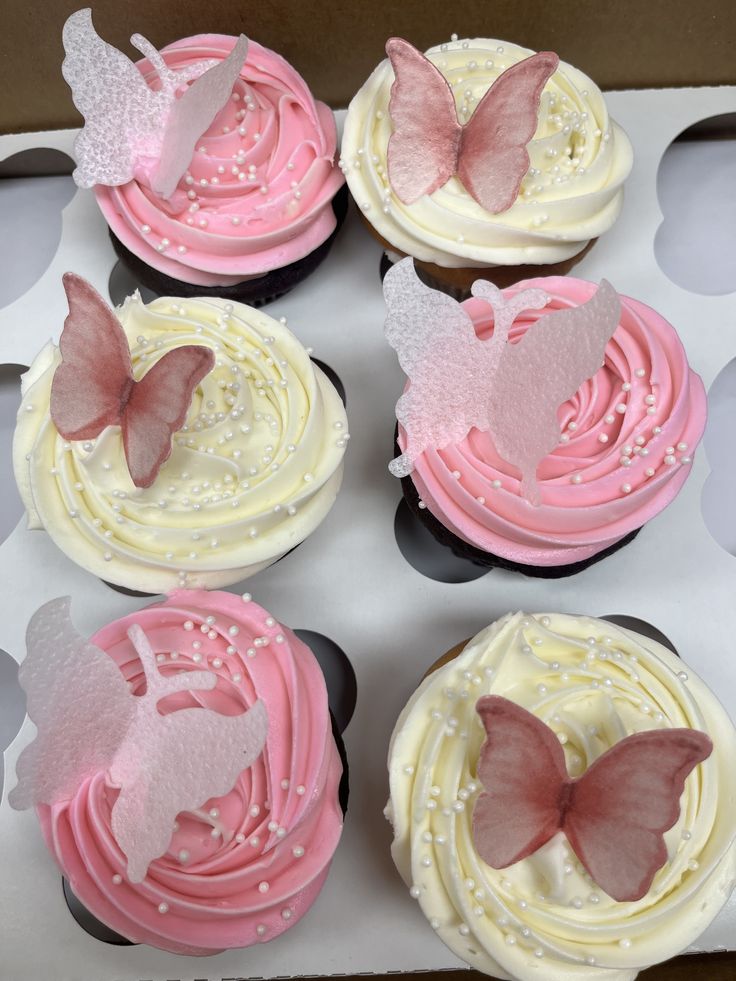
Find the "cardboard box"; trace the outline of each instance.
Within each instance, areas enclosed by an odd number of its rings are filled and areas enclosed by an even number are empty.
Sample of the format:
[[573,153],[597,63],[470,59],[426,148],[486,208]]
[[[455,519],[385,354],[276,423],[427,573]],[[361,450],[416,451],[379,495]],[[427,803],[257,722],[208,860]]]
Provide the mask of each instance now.
[[[180,38],[201,33],[244,33],[279,52],[304,75],[315,95],[335,108],[344,107],[384,54],[385,39],[393,35],[404,37],[423,50],[455,32],[460,36],[501,38],[538,50],[555,50],[561,58],[589,74],[604,89],[736,84],[736,6],[728,0],[614,0],[556,0],[555,4],[537,0],[462,0],[450,4],[443,0],[381,0],[358,3],[353,0],[319,0],[305,5],[283,0],[251,5],[229,0],[212,5],[183,0],[156,0],[150,3],[100,0],[92,5],[98,34],[125,52],[138,57],[128,42],[131,34],[138,31],[158,47]],[[60,72],[63,51],[60,36],[65,19],[82,5],[82,0],[5,0],[0,58],[0,133],[50,129],[80,125]]]
[[[249,581],[248,589],[283,622],[332,636],[349,654],[358,678],[358,707],[345,739],[351,766],[351,797],[345,832],[323,895],[303,923],[273,944],[195,961],[143,947],[108,947],[84,935],[65,910],[58,873],[29,814],[16,814],[0,799],[0,980],[117,981],[221,979],[453,970],[460,965],[429,928],[393,868],[388,851],[391,832],[380,814],[387,794],[385,759],[389,735],[399,711],[429,664],[443,651],[510,609],[553,609],[637,615],[663,630],[736,718],[736,661],[734,657],[736,561],[711,538],[701,516],[701,497],[711,469],[701,446],[689,481],[675,502],[625,549],[571,580],[549,583],[495,571],[471,583],[441,583],[420,575],[400,554],[392,531],[400,485],[387,473],[395,402],[404,376],[382,336],[384,309],[378,274],[379,250],[352,212],[329,259],[311,279],[267,309],[275,317],[286,315],[294,332],[337,372],[346,387],[352,436],[343,491],[326,523],[288,559]],[[346,102],[380,58],[389,33],[405,34],[422,47],[454,32],[503,36],[536,47],[551,47],[608,87],[736,82],[732,53],[736,14],[729,3],[601,4],[583,8],[566,0],[558,5],[465,3],[455,7],[411,1],[397,10],[337,3],[312,10],[276,3],[256,12],[227,2],[213,11],[167,2],[136,9],[103,2],[94,9],[97,30],[115,44],[138,30],[158,44],[200,31],[246,32],[281,52],[304,73],[316,94],[338,106]],[[622,216],[575,270],[583,279],[609,278],[619,291],[650,303],[676,326],[707,388],[736,354],[736,295],[701,296],[674,285],[657,265],[652,244],[662,220],[656,193],[658,162],[679,132],[703,119],[734,110],[736,87],[611,92],[608,108],[634,142],[636,160]],[[72,594],[76,625],[86,632],[149,601],[118,595],[67,560],[44,533],[25,531],[23,521],[0,547],[0,647],[20,660],[26,623],[39,604],[63,592]],[[104,295],[115,259],[91,192],[78,191],[62,213],[60,245],[39,281],[0,312],[0,363],[28,364],[49,336],[58,337],[66,310],[60,274],[68,268],[84,274]],[[13,13],[0,74],[6,97],[0,110],[0,131],[17,132],[74,124],[69,93],[59,74],[61,23],[78,4],[61,2],[50,11],[34,1]],[[727,953],[694,954],[643,973],[645,981],[696,977],[716,981],[736,976],[736,957]],[[73,133],[62,131],[0,137],[0,160],[40,145],[70,152]],[[736,897],[697,944],[700,953],[736,948]],[[4,757],[7,774],[31,733],[28,722]]]

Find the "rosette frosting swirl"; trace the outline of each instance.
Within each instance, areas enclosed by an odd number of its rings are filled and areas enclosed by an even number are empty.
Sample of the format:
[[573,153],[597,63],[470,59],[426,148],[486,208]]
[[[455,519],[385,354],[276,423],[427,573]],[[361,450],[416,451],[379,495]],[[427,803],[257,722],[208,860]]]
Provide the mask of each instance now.
[[49,412],[51,384],[61,355],[55,345],[47,345],[25,376],[14,444],[14,472],[32,527],[43,527],[73,560],[105,580],[127,587],[157,593],[185,585],[214,588],[236,582],[275,561],[309,535],[330,510],[342,480],[342,460],[348,436],[345,412],[337,391],[294,336],[281,322],[242,304],[213,299],[158,299],[146,306],[135,293],[117,312],[129,341],[134,375],[137,380],[167,351],[186,344],[207,345],[215,351],[215,367],[197,386],[184,427],[174,436],[172,453],[149,488],[135,488],[127,468],[120,427],[108,427],[96,440],[68,442],[57,431]]
[[343,825],[337,792],[342,768],[332,733],[324,678],[316,660],[307,646],[249,598],[221,592],[177,591],[164,601],[109,624],[92,637],[92,643],[105,650],[121,669],[134,694],[145,686],[144,670],[125,631],[134,623],[141,625],[156,652],[159,671],[166,677],[186,669],[207,670],[218,676],[215,689],[168,696],[160,703],[163,713],[200,706],[225,714],[240,714],[261,698],[269,716],[268,740],[261,755],[225,796],[208,801],[200,811],[179,814],[167,853],[152,862],[142,883],[132,883],[126,877],[126,861],[111,832],[111,810],[118,792],[102,771],[87,779],[69,802],[37,808],[46,842],[79,899],[94,915],[133,942],[148,943],[177,953],[205,954],[273,939],[298,921],[311,906],[322,886]]
[[[462,442],[439,450],[426,451],[416,460],[411,477],[424,504],[441,523],[461,539],[482,550],[518,563],[540,566],[558,566],[588,559],[642,526],[673,500],[688,476],[693,451],[703,435],[706,416],[706,394],[700,378],[689,367],[684,349],[673,327],[657,313],[637,300],[621,296],[621,321],[606,348],[604,365],[559,410],[561,437],[558,446],[540,463],[537,474],[542,504],[533,508],[520,493],[520,474],[497,453],[491,434],[473,429]],[[593,284],[570,277],[545,277],[522,282],[504,291],[505,298],[531,286],[546,290],[550,299],[545,309],[520,313],[509,333],[511,344],[544,314],[588,302],[597,288]],[[492,334],[492,315],[484,301],[473,299],[464,302],[480,338]],[[406,439],[399,429],[399,445],[403,451]]]
[[[342,144],[341,164],[353,197],[379,235],[404,254],[445,267],[480,267],[561,262],[579,253],[589,241],[609,229],[622,209],[622,186],[632,167],[632,149],[625,132],[609,117],[602,94],[592,79],[563,61],[545,86],[541,101],[537,131],[527,147],[531,164],[514,205],[499,215],[491,215],[469,195],[456,175],[438,190],[409,205],[403,204],[388,184],[387,147],[393,130],[388,105],[394,74],[388,58],[377,67],[349,105]],[[493,39],[453,40],[432,48],[425,54],[446,78],[453,90],[460,122],[467,122],[480,99],[503,70],[534,53],[526,48]]]
[[[302,77],[280,56],[251,40],[247,57],[230,99],[198,143],[192,163],[170,200],[163,200],[151,189],[148,170],[142,166],[135,180],[118,187],[96,186],[96,197],[110,228],[128,249],[152,267],[176,279],[203,286],[231,285],[298,261],[323,243],[337,226],[330,202],[344,180],[335,163],[337,138],[334,117],[328,106],[314,100]],[[184,39],[168,46],[160,52],[168,67],[177,71],[201,62],[203,69],[228,57],[237,39],[226,35],[208,34]],[[157,76],[148,59],[137,62],[149,84],[157,85]]]
[[[736,793],[731,760],[736,749],[736,731],[716,697],[673,654],[652,640],[592,618],[553,614],[535,617],[511,614],[477,634],[457,657],[430,674],[408,702],[395,727],[389,755],[391,798],[386,812],[394,826],[393,856],[399,870],[441,940],[470,965],[494,976],[522,981],[544,976],[545,981],[631,981],[640,969],[666,959],[688,946],[708,925],[729,896],[736,876],[736,854],[732,816]],[[617,903],[594,884],[560,833],[530,857],[499,871],[480,860],[473,842],[472,812],[481,787],[475,772],[485,733],[474,706],[484,693],[505,696],[531,712],[553,729],[563,747],[570,776],[578,777],[610,747],[628,735],[646,730],[685,727],[705,732],[714,742],[713,754],[687,778],[677,823],[664,835],[668,857],[647,894],[637,902]],[[617,848],[628,847],[623,832]]]

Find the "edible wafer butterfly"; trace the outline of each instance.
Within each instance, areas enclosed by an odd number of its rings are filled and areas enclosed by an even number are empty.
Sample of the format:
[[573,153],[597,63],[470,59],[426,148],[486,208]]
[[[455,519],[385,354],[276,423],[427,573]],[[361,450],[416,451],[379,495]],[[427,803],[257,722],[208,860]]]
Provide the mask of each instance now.
[[639,901],[649,890],[656,873],[668,859],[663,834],[677,822],[684,783],[691,771],[712,753],[712,742],[704,733],[684,727],[638,732],[619,741],[593,763],[578,780],[568,776],[563,750],[553,730],[517,704],[499,696],[483,696],[475,705],[487,735],[480,752],[477,773],[484,788],[473,811],[473,837],[480,858],[494,869],[506,868],[531,855],[562,830],[575,854],[595,883],[617,902]]
[[492,433],[498,453],[521,472],[521,493],[533,506],[542,503],[537,476],[538,463],[560,443],[559,407],[604,364],[606,345],[619,325],[620,301],[614,288],[604,279],[596,290],[590,283],[591,298],[575,307],[561,308],[542,315],[512,344],[509,340],[511,326],[523,311],[544,309],[551,301],[544,289],[523,284],[504,292],[482,279],[472,284],[472,295],[490,305],[493,312],[493,336],[486,341],[478,337],[466,305],[419,282],[411,257],[397,262],[384,277],[384,293],[387,306],[386,336],[410,382],[396,404],[396,414],[405,440],[403,453],[389,464],[390,471],[399,478],[410,474],[419,455],[462,441],[473,428]]
[[110,810],[111,833],[126,858],[128,880],[142,882],[152,861],[167,852],[176,818],[183,811],[197,812],[209,800],[230,793],[241,773],[252,765],[263,751],[268,733],[268,715],[260,698],[239,715],[225,715],[202,704],[165,711],[159,708],[164,699],[176,694],[213,691],[219,680],[213,672],[179,668],[173,673],[160,671],[152,644],[140,625],[132,622],[126,634],[145,676],[145,693],[133,694],[115,659],[78,633],[71,622],[69,597],[52,600],[34,614],[27,629],[27,655],[19,670],[19,680],[27,695],[28,714],[37,727],[37,736],[21,753],[16,768],[18,783],[9,796],[9,804],[18,811],[42,804],[51,806],[73,799],[79,788],[102,772],[111,787],[120,789]]
[[90,187],[98,183],[111,186],[121,185],[142,174],[147,175],[151,188],[165,198],[170,198],[191,161],[197,143],[229,98],[247,55],[249,41],[241,35],[223,61],[203,60],[191,65],[171,70],[155,47],[138,33],[131,36],[131,44],[144,55],[157,74],[155,85],[149,85],[141,67],[133,63],[126,55],[102,40],[94,30],[90,8],[73,13],[64,24],[63,40],[66,56],[62,66],[62,74],[72,90],[74,103],[86,121],[74,144],[77,167],[73,176],[79,186]]
[[153,483],[161,467],[171,454],[173,434],[184,424],[196,385],[214,368],[214,352],[206,346],[184,345],[165,353],[138,381],[134,380],[128,340],[116,315],[89,283],[76,274],[68,273],[62,278],[69,306],[59,344],[62,359],[55,372],[50,393],[50,414],[58,431],[66,440],[89,440],[97,437],[107,426],[121,426],[124,451],[131,478],[136,487],[145,488]]
[[403,203],[410,204],[442,187],[452,176],[457,175],[469,194],[488,212],[496,214],[506,211],[516,200],[522,180],[531,165],[526,147],[537,129],[539,104],[543,88],[560,63],[558,56],[551,52],[539,52],[506,69],[483,95],[469,120],[463,125],[458,120],[452,88],[440,71],[428,58],[402,38],[391,38],[385,47],[395,74],[388,110],[394,128],[387,149],[388,176],[392,188]]

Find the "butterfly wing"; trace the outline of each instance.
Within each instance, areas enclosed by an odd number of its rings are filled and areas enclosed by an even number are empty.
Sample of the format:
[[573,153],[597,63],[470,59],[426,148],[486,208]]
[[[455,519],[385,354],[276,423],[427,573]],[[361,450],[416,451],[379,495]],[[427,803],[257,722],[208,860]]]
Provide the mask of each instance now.
[[159,147],[165,119],[173,97],[169,88],[155,93],[147,84],[140,71],[128,57],[101,39],[93,27],[90,8],[85,8],[71,15],[66,22],[63,31],[63,40],[66,56],[62,65],[62,74],[71,88],[74,104],[85,118],[85,124],[75,141],[76,170],[73,177],[80,187],[90,187],[97,183],[111,186],[123,184],[132,179],[138,155],[142,151],[155,154]]
[[96,437],[106,426],[118,424],[132,381],[132,373],[128,342],[122,327],[115,314],[89,283],[76,274],[66,273],[62,279],[70,308],[59,343],[62,360],[55,372],[50,393],[50,414],[59,433],[66,439],[90,439]]
[[473,814],[473,837],[478,854],[491,867],[499,869],[513,864],[530,855],[548,841],[560,828],[560,795],[568,779],[563,751],[552,730],[530,713],[507,699],[497,696],[485,696],[479,699],[476,707],[488,736],[480,751],[477,774],[485,789],[476,802]]
[[536,132],[540,99],[543,88],[559,64],[559,57],[551,52],[540,52],[508,68],[497,78],[482,98],[470,119],[462,129],[457,166],[458,176],[472,197],[486,210],[493,214],[501,213],[511,207],[518,195],[521,183],[529,168],[530,162],[526,146]]
[[412,258],[407,258],[395,264],[384,277],[384,294],[387,306],[385,333],[388,342],[397,352],[400,364],[411,384],[398,400],[396,408],[397,419],[405,431],[407,441],[404,454],[390,464],[391,473],[401,477],[409,473],[417,456],[430,447],[442,448],[465,437],[472,426],[483,427],[486,400],[477,396],[486,391],[494,346],[477,339],[471,318],[457,301],[443,293],[428,288],[416,276]]
[[66,597],[48,602],[34,614],[27,629],[27,655],[19,670],[19,680],[27,696],[27,711],[38,730],[34,741],[21,752],[16,769],[18,783],[9,796],[10,805],[18,811],[40,803],[51,804],[70,799],[84,779],[109,766],[135,715],[135,702],[117,665],[107,654],[78,634],[70,619],[70,599]]
[[598,759],[573,786],[571,802],[563,823],[563,829],[575,853],[596,883],[615,900],[622,902],[639,900],[647,893],[656,873],[668,859],[663,834],[676,823],[680,810],[679,803],[686,779],[694,767],[710,755],[713,744],[704,733],[688,729],[671,729],[638,733],[619,742]]
[[[134,748],[137,777],[124,783],[112,811],[111,826],[115,838],[128,860],[128,877],[131,882],[141,882],[145,876],[150,862],[164,854],[170,843],[174,821],[182,811],[200,809],[208,800],[224,795],[232,789],[240,773],[252,765],[264,748],[268,729],[268,719],[264,704],[259,700],[241,716],[225,716],[209,709],[197,708],[182,709],[163,716],[155,712],[143,717],[139,731],[131,733],[129,747]],[[116,780],[116,767],[112,767],[111,778]]]
[[604,362],[605,347],[617,328],[620,316],[620,301],[612,286],[603,279],[592,299],[576,308],[556,311],[541,317],[517,343],[505,345],[490,389],[489,424],[498,453],[522,472],[522,493],[535,505],[540,499],[536,476],[537,468],[542,459],[558,445],[560,436],[558,409],[583,383],[597,372]]
[[388,176],[392,188],[403,203],[412,204],[425,194],[430,194],[444,185],[455,172],[462,128],[458,122],[454,98],[450,86],[436,67],[419,51],[403,39],[391,38],[385,46],[395,74],[389,101],[389,114],[394,128],[387,147]]
[[214,352],[209,348],[197,345],[185,345],[166,353],[133,387],[122,417],[122,431],[125,454],[132,480],[137,487],[148,487],[153,483],[161,467],[170,455],[173,435],[184,424],[196,385],[214,368]]
[[229,98],[247,55],[248,41],[242,34],[228,57],[199,76],[173,104],[167,120],[159,164],[152,180],[152,189],[166,198],[170,197],[191,161],[197,141],[208,128]]

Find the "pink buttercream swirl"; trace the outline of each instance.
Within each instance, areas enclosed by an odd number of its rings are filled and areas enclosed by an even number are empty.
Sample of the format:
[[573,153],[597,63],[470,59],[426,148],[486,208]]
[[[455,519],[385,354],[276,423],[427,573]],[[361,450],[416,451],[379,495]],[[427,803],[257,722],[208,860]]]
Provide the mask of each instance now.
[[[328,106],[314,100],[302,77],[280,56],[252,41],[233,94],[199,142],[189,169],[169,201],[161,198],[150,188],[148,168],[141,166],[135,179],[119,187],[96,186],[95,195],[111,230],[126,247],[152,267],[176,279],[203,286],[231,285],[282,267],[308,255],[328,238],[337,225],[330,201],[345,180],[335,164],[337,139],[334,117]],[[175,71],[202,62],[202,70],[228,56],[237,38],[207,33],[175,42],[160,51],[167,65]],[[149,85],[158,88],[158,75],[146,58],[137,63]]]
[[[482,550],[517,563],[539,566],[559,566],[583,561],[608,548],[663,510],[674,498],[689,475],[692,453],[704,433],[707,399],[701,379],[689,367],[683,346],[674,328],[656,312],[639,301],[621,295],[621,321],[605,350],[605,364],[559,410],[561,442],[538,466],[541,506],[534,507],[520,495],[520,473],[497,454],[491,434],[473,429],[463,441],[441,450],[426,451],[417,459],[411,477],[424,504],[439,521],[461,539]],[[503,291],[507,298],[525,288],[542,287],[551,298],[544,310],[523,312],[514,323],[509,336],[512,343],[544,314],[581,305],[592,297],[597,286],[570,276],[529,279]],[[492,336],[493,313],[486,302],[475,298],[463,302],[480,338]],[[399,447],[405,449],[404,432],[399,428]]]
[[151,863],[144,881],[135,885],[126,878],[126,860],[111,832],[111,809],[118,793],[101,771],[85,781],[69,802],[37,808],[47,844],[81,902],[97,917],[130,941],[147,943],[175,953],[202,955],[270,940],[294,925],[309,908],[322,887],[343,826],[337,792],[342,768],[332,733],[324,679],[314,655],[296,636],[256,604],[229,593],[180,590],[164,600],[103,627],[91,640],[115,660],[135,694],[146,686],[142,665],[125,631],[134,623],[141,625],[156,653],[164,677],[186,670],[208,670],[218,675],[215,689],[167,696],[158,706],[163,713],[200,705],[225,714],[239,714],[262,698],[269,717],[269,730],[265,750],[226,796],[209,800],[199,812],[179,814],[167,853]]

